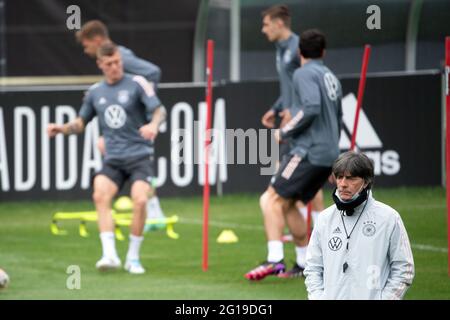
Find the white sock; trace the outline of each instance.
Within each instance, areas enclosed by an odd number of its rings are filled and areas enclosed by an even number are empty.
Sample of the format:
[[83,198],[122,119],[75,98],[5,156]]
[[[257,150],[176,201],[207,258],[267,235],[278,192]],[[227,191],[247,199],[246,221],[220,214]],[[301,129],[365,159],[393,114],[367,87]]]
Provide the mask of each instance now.
[[147,205],[147,218],[152,219],[156,219],[165,218],[164,214],[160,206],[159,200],[158,197],[154,196],[148,200]]
[[273,241],[268,241],[268,252],[267,261],[270,262],[278,262],[284,259],[283,245],[283,241],[271,240]]
[[154,207],[154,200],[153,202],[154,197],[152,197],[148,199],[147,204],[147,208],[146,206],[147,212],[147,219],[156,219],[156,213]]
[[154,204],[154,207],[157,213],[159,219],[160,218],[165,218],[165,216],[160,205],[159,198],[156,196],[154,196],[152,200]]
[[303,218],[304,218],[305,222],[307,222],[307,217],[308,215],[307,210],[308,212],[307,207],[300,207],[302,208],[298,209]]
[[312,218],[313,225],[314,224],[315,224],[321,211],[315,211],[313,210],[311,214]]
[[135,236],[131,234],[130,233],[129,240],[129,247],[126,259],[129,260],[139,260],[139,253],[142,242],[144,238],[143,236]]
[[301,247],[296,246],[295,248],[296,254],[296,262],[300,267],[304,268],[306,263],[306,256],[307,246]]
[[114,258],[118,258],[117,252],[115,246],[115,236],[113,232],[101,232],[100,234],[101,244],[102,242],[103,257]]

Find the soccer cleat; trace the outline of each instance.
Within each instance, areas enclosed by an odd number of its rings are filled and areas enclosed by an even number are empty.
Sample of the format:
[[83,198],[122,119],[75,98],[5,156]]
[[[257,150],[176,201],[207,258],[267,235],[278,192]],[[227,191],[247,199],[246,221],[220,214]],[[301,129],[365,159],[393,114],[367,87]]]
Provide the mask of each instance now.
[[106,257],[102,257],[96,264],[96,268],[100,271],[116,270],[117,269],[121,267],[121,263],[120,259],[116,257],[114,258]]
[[278,274],[278,277],[283,278],[293,278],[302,277],[303,275],[304,268],[300,267],[297,263],[295,263],[292,269],[288,270],[289,271],[283,272]]
[[265,262],[263,263],[246,274],[245,273],[245,278],[256,281],[264,279],[267,276],[272,275],[276,275],[285,271],[285,265],[283,261],[279,261],[281,262]]
[[161,230],[165,229],[166,227],[166,223],[162,222],[158,222],[160,223],[146,223],[144,227],[144,232],[146,233],[150,231]]
[[145,270],[141,264],[139,260],[127,260],[125,264],[125,270],[132,274],[141,274],[145,273]]

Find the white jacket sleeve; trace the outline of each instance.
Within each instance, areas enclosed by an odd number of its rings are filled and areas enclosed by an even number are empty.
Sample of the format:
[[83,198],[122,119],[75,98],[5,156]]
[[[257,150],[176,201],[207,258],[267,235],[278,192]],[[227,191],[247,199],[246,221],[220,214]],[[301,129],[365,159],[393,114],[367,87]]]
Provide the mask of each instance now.
[[323,260],[322,249],[320,245],[320,235],[319,226],[317,225],[313,230],[307,250],[306,259],[306,266],[304,272],[305,278],[305,283],[308,293],[308,300],[317,300],[322,299],[324,289],[323,276]]
[[414,276],[414,262],[410,244],[407,233],[399,214],[396,218],[396,222],[390,238],[389,249],[389,253],[390,273],[385,286],[382,291],[382,299],[391,300],[398,300],[402,299],[407,290],[412,283]]

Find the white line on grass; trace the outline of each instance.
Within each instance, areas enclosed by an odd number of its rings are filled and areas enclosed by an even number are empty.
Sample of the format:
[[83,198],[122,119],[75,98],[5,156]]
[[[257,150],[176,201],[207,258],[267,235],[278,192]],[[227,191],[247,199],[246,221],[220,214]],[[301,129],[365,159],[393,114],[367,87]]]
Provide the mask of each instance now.
[[412,248],[415,249],[425,251],[431,251],[436,252],[447,253],[448,251],[448,249],[446,248],[442,248],[429,245],[419,244],[411,244]]
[[395,208],[397,211],[408,210],[425,210],[438,209],[442,209],[442,210],[446,209],[446,204],[417,204],[413,206],[409,205],[399,205],[395,206]]
[[[214,227],[231,228],[251,230],[257,230],[259,231],[264,230],[264,227],[260,225],[255,225],[241,224],[225,222],[215,221],[209,221],[209,225]],[[428,251],[444,253],[448,252],[448,248],[437,247],[429,245],[421,244],[413,244],[411,245],[413,249],[424,251]],[[199,219],[180,218],[180,223],[191,224],[202,225],[203,221]]]

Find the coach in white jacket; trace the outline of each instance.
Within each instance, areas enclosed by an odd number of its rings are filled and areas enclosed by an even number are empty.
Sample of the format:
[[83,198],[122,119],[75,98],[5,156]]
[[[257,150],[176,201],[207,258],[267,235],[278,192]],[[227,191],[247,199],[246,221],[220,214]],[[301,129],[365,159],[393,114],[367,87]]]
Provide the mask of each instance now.
[[337,187],[333,194],[335,205],[328,208],[321,213],[313,231],[307,251],[306,267],[304,272],[306,285],[309,299],[402,299],[406,291],[412,283],[414,275],[414,262],[408,236],[399,213],[392,208],[374,199],[370,191],[374,175],[373,165],[369,158],[363,154],[350,151],[341,155],[335,162],[333,166],[333,173],[336,179]]

